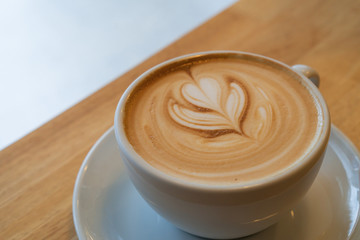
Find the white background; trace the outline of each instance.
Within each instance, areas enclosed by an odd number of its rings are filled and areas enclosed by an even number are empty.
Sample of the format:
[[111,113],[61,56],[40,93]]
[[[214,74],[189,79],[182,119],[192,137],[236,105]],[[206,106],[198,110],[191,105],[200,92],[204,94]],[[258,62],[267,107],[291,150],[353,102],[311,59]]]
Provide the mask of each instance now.
[[232,4],[235,0],[184,0],[180,1],[162,0],[106,0],[102,1],[80,0],[2,0],[0,6],[0,150],[37,128],[71,106],[75,104],[145,59]]

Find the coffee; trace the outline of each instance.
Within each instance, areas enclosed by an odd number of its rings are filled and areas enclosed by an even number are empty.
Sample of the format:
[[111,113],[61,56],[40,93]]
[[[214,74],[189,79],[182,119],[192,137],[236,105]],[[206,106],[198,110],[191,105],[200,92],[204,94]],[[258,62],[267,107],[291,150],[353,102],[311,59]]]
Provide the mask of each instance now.
[[318,101],[301,82],[300,77],[288,69],[277,63],[253,57],[230,54],[224,55],[213,54],[203,57],[182,60],[163,67],[145,76],[143,81],[136,87],[128,98],[125,108],[124,123],[126,136],[136,152],[152,166],[170,175],[187,180],[218,185],[225,185],[240,182],[247,182],[278,174],[295,164],[300,159],[308,154],[318,139],[323,114]]

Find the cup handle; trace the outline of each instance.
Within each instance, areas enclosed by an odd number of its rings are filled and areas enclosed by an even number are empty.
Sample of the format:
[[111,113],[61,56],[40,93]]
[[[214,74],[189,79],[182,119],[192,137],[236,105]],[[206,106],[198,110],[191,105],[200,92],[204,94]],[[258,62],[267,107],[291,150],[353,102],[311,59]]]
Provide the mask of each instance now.
[[318,73],[312,68],[308,66],[299,64],[291,66],[293,67],[291,68],[298,73],[303,75],[309,79],[312,83],[318,87],[319,87],[320,82],[320,78]]

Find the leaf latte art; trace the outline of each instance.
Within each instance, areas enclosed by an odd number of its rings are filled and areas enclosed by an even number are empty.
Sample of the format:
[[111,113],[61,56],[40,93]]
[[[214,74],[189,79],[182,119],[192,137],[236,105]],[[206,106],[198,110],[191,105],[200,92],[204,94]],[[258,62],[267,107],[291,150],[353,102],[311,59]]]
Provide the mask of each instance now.
[[[198,130],[206,131],[215,136],[226,133],[235,132],[243,136],[246,136],[241,126],[242,121],[249,106],[249,97],[246,90],[243,85],[238,82],[229,80],[227,81],[221,80],[228,83],[226,91],[221,86],[217,80],[210,78],[203,78],[193,83],[185,83],[181,88],[181,97],[195,107],[192,109],[182,106],[171,99],[168,106],[170,115],[176,122],[186,127]],[[271,106],[268,102],[267,107],[260,107],[256,110],[259,112],[258,127],[259,125],[258,131],[261,131],[266,125],[271,123]],[[253,137],[258,137],[258,133]],[[221,96],[225,94],[225,98]]]
[[213,57],[185,63],[176,64],[169,67],[164,67],[145,77],[144,81],[133,90],[126,103],[124,118],[125,132],[130,143],[139,155],[152,166],[170,175],[186,180],[219,185],[251,181],[276,174],[296,163],[296,160],[308,154],[309,150],[316,142],[322,115],[321,109],[309,92],[298,80],[299,76],[279,66],[251,59],[244,59],[232,57]]

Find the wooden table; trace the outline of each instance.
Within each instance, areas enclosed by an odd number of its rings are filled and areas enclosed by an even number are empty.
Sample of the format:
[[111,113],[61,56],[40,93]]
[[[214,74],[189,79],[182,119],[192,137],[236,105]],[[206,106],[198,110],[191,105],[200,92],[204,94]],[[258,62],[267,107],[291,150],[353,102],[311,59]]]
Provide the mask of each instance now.
[[72,196],[75,180],[82,162],[95,141],[109,128],[113,125],[114,112],[118,101],[125,88],[138,76],[147,69],[167,59],[192,52],[212,50],[235,50],[252,52],[275,58],[290,65],[299,63],[309,65],[317,69],[321,76],[320,90],[328,103],[333,123],[350,138],[358,149],[360,148],[360,1],[348,0],[341,1],[335,0],[320,1],[316,0],[275,0],[271,1],[257,0],[241,0],[220,14],[178,40],[84,100],[22,139],[0,152],[0,239],[77,239],[72,218]]

